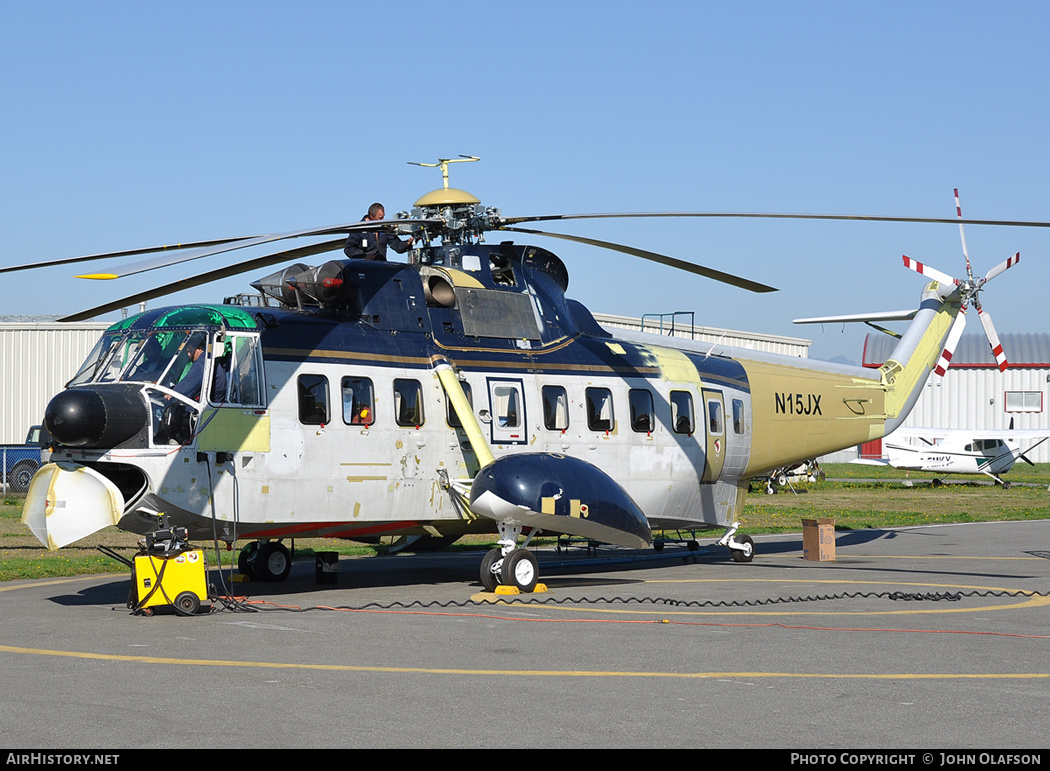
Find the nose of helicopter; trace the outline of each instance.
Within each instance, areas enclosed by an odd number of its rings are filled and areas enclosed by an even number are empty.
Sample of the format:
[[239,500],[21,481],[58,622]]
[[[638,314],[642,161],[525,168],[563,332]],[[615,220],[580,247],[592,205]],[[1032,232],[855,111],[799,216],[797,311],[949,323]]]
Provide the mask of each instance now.
[[148,420],[148,410],[139,392],[116,388],[99,389],[79,387],[65,390],[52,398],[45,411],[44,423],[57,443],[65,446],[81,448],[112,447],[120,445],[133,437],[146,427]]

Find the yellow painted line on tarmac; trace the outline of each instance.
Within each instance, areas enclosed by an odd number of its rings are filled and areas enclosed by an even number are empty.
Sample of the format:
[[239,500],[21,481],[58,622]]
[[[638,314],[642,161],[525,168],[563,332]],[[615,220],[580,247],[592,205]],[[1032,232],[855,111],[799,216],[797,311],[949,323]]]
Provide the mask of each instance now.
[[648,671],[486,669],[371,666],[203,659],[188,659],[147,656],[136,656],[53,650],[0,645],[0,652],[33,655],[53,656],[80,659],[161,665],[326,671],[363,673],[418,674],[469,676],[497,676],[593,678],[600,677],[683,679],[747,679],[770,678],[814,679],[906,680],[1050,679],[1050,672],[1017,673],[820,673],[764,672],[751,671],[733,672],[670,672]]
[[29,582],[12,585],[0,585],[0,592],[10,591],[29,588],[35,588],[109,577],[127,579],[128,573],[96,573],[94,574],[86,574],[73,577],[68,577],[52,579],[29,579]]

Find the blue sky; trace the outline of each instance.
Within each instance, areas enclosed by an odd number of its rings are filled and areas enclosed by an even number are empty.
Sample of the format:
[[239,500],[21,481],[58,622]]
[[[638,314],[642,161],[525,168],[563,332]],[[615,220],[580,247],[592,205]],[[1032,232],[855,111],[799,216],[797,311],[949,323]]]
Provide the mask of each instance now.
[[[439,174],[405,163],[473,153],[483,161],[452,167],[452,182],[508,215],[664,211],[742,211],[954,216],[953,187],[959,187],[965,216],[990,219],[1050,220],[1046,35],[1050,14],[1045,3],[901,2],[686,2],[521,3],[189,2],[7,2],[0,34],[0,180],[1,265],[190,240],[291,230],[357,220],[374,199],[395,213],[440,184]],[[914,307],[924,281],[900,265],[903,253],[958,276],[964,268],[956,226],[741,220],[563,222],[549,229],[643,247],[772,284],[782,291],[761,296],[587,246],[532,239],[562,256],[570,270],[570,294],[596,311],[629,315],[694,310],[699,324],[810,338],[814,358],[860,357],[864,328],[795,327],[793,317]],[[966,241],[979,274],[1019,250],[1022,263],[992,283],[982,299],[1000,332],[1045,332],[1044,300],[1050,230],[969,227]],[[219,266],[227,256],[113,282],[78,281],[69,267],[1,276],[4,314],[63,314]],[[171,302],[221,300],[260,276],[251,274],[173,296]]]

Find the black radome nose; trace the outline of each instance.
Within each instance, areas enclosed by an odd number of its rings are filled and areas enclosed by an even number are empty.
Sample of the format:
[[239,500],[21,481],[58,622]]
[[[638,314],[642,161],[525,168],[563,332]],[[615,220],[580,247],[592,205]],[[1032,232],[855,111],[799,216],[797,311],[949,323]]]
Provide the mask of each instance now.
[[56,442],[64,446],[83,448],[112,447],[117,446],[134,436],[145,427],[148,419],[148,413],[139,391],[116,388],[99,389],[80,387],[66,390],[53,397],[45,410],[44,423]]

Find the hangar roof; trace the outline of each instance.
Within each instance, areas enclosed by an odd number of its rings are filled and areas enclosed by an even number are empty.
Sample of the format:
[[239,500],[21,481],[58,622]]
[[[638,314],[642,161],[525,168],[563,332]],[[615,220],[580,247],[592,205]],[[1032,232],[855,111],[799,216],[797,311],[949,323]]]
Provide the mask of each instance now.
[[[1000,341],[1006,354],[1010,367],[1050,368],[1050,333],[1000,333]],[[963,334],[951,360],[951,368],[996,368],[987,338],[982,334]],[[862,366],[875,368],[880,367],[891,354],[897,340],[885,334],[868,334],[865,339]]]

